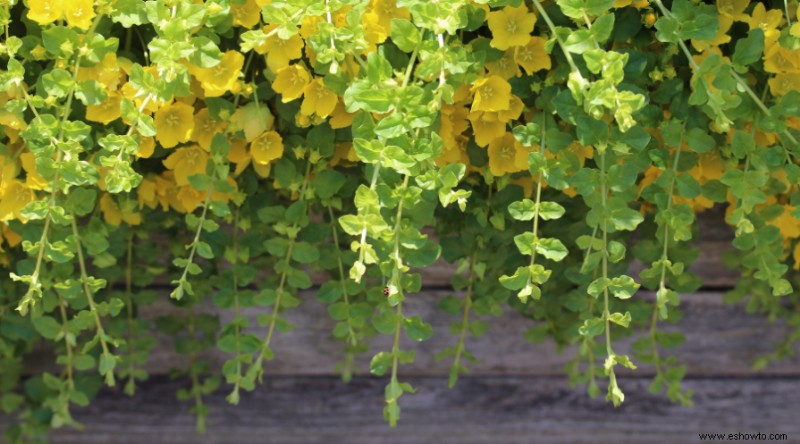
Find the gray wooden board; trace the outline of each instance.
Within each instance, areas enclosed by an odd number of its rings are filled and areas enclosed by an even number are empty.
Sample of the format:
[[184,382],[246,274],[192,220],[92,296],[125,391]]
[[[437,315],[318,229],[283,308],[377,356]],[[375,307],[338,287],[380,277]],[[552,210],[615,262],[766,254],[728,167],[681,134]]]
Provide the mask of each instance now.
[[[746,313],[742,305],[727,305],[722,302],[723,292],[702,292],[682,297],[683,319],[676,325],[664,324],[664,330],[678,330],[686,334],[686,343],[674,350],[679,360],[687,365],[689,375],[721,376],[748,375],[756,357],[771,351],[787,330],[779,324],[770,324],[762,315]],[[472,375],[563,375],[563,365],[574,356],[574,347],[558,353],[552,341],[534,345],[523,339],[523,332],[534,323],[509,308],[502,317],[484,317],[492,326],[482,338],[467,338],[466,348],[480,360],[481,364],[468,364]],[[343,344],[331,336],[333,321],[328,314],[326,305],[317,301],[309,290],[300,294],[304,304],[285,313],[288,320],[295,325],[294,330],[274,335],[272,344],[276,359],[266,364],[266,373],[272,375],[332,375],[337,362],[342,359]],[[415,364],[404,366],[404,374],[426,376],[447,375],[451,360],[436,361],[435,355],[445,348],[455,344],[456,337],[449,332],[449,323],[461,319],[442,312],[436,308],[437,301],[452,291],[426,291],[409,296],[404,306],[404,315],[417,315],[433,325],[435,336],[424,342],[414,342],[403,336],[403,348],[416,350]],[[158,346],[152,351],[147,370],[153,374],[166,374],[170,369],[187,365],[187,358],[174,352],[171,338],[158,334]],[[800,356],[768,366],[765,375],[800,375]],[[357,361],[362,372],[367,371],[369,360],[374,352],[391,349],[391,337],[382,334],[372,342],[371,353],[361,355]],[[169,313],[184,314],[168,302],[166,294],[160,301],[140,314],[148,318]],[[212,347],[201,356],[218,369],[229,356]],[[52,365],[52,355],[41,353],[33,357],[32,368],[46,368]],[[632,338],[621,338],[614,343],[616,352],[627,352]],[[244,311],[256,326],[255,318],[258,313],[269,313],[271,309],[251,308]],[[206,306],[206,311],[219,314],[224,322],[230,319],[231,313]],[[644,364],[636,373],[649,374],[653,370]],[[641,292],[635,297],[652,298],[652,294]],[[261,335],[264,329],[255,329]]]
[[211,409],[209,429],[205,435],[195,435],[193,418],[188,414],[189,405],[178,401],[173,393],[187,381],[169,381],[162,377],[148,382],[134,399],[116,392],[104,391],[89,407],[76,410],[76,418],[87,426],[86,434],[63,428],[51,434],[53,444],[151,444],[346,443],[455,443],[519,444],[542,443],[599,444],[610,443],[700,443],[698,433],[786,433],[789,443],[800,443],[800,423],[796,420],[800,406],[800,379],[784,377],[689,379],[684,383],[695,390],[695,407],[690,409],[671,404],[662,397],[647,393],[648,379],[624,377],[619,381],[628,396],[626,402],[617,409],[599,399],[591,400],[583,390],[568,388],[564,379],[557,377],[464,377],[454,389],[448,389],[444,377],[417,377],[407,378],[419,391],[401,398],[402,413],[399,426],[392,430],[382,421],[384,379],[357,377],[348,386],[330,377],[269,377],[257,391],[244,395],[239,406],[228,406],[221,392],[205,398]]

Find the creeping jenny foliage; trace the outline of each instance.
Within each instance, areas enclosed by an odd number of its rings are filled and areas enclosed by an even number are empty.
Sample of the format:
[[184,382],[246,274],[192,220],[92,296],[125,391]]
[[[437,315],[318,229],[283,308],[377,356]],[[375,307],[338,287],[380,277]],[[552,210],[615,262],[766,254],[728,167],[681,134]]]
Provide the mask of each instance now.
[[[393,426],[399,421],[401,397],[416,390],[404,380],[402,366],[415,360],[410,344],[435,334],[427,322],[404,305],[425,285],[419,271],[439,261],[454,263],[453,295],[440,298],[439,308],[452,315],[452,344],[438,356],[451,362],[450,386],[480,357],[469,353],[470,340],[491,328],[486,319],[511,307],[532,321],[524,336],[533,343],[550,338],[560,347],[574,346],[575,356],[565,368],[571,381],[619,406],[624,399],[618,368],[648,367],[656,374],[650,390],[689,406],[692,392],[680,386],[686,368],[666,351],[684,342],[682,334],[661,324],[680,320],[679,295],[697,290],[703,281],[687,269],[698,256],[696,214],[718,205],[735,235],[727,262],[743,276],[728,298],[794,326],[783,344],[755,364],[761,367],[792,352],[800,324],[791,269],[800,269],[800,23],[796,0],[751,3],[747,0],[437,0],[1,0],[0,101],[0,263],[7,277],[0,281],[0,410],[20,420],[5,433],[10,442],[37,441],[53,427],[80,427],[70,412],[87,404],[104,384],[133,395],[143,379],[158,330],[185,358],[185,387],[177,395],[189,403],[202,431],[208,411],[204,396],[223,389],[234,404],[268,377],[274,344],[292,327],[283,313],[305,304],[325,304],[344,353],[337,370],[349,381],[375,335],[387,335],[393,345],[372,356],[368,371],[386,378],[384,417]],[[220,370],[202,358],[211,346],[229,356]],[[54,363],[25,368],[26,357],[51,351]],[[635,334],[631,349],[615,346],[615,338]],[[645,266],[629,276],[632,258]]]

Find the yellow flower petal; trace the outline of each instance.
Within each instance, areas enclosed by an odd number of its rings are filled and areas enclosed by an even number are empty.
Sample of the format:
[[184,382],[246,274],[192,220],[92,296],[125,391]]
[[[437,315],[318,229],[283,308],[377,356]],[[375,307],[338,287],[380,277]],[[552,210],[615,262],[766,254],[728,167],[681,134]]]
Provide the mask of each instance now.
[[175,183],[180,186],[184,186],[189,184],[188,178],[194,175],[205,173],[208,159],[208,153],[197,145],[178,149],[163,161],[164,166],[168,169],[173,171],[175,176]]
[[316,78],[304,88],[304,98],[300,112],[310,117],[313,113],[320,117],[324,118],[331,114],[336,106],[338,97],[327,89],[323,83],[322,78]]
[[490,45],[495,48],[502,50],[506,50],[511,47],[526,45],[529,41],[536,21],[536,16],[528,10],[525,5],[516,8],[508,6],[501,10],[490,12],[488,18],[488,24],[493,36]]
[[284,148],[281,136],[276,131],[268,131],[255,139],[250,145],[250,154],[254,162],[261,165],[269,164],[270,162],[279,158],[283,155]]
[[172,148],[178,144],[189,140],[194,127],[194,117],[193,108],[189,105],[179,102],[160,108],[155,114],[154,123],[157,131],[156,138],[159,143],[165,148]]
[[28,14],[29,19],[43,25],[51,23],[61,18],[63,11],[64,2],[60,0],[28,0],[28,5],[29,9]]
[[471,111],[499,111],[508,110],[511,96],[511,86],[507,81],[498,76],[492,76],[478,80],[474,83],[472,90],[475,94],[472,106]]
[[303,66],[299,64],[295,64],[283,68],[278,71],[272,86],[274,90],[282,95],[281,101],[285,103],[299,98],[310,81],[310,75]]
[[93,0],[69,0],[63,2],[64,13],[67,23],[71,27],[75,27],[85,30],[89,29],[96,14],[93,7]]
[[505,135],[491,142],[488,150],[490,171],[495,176],[501,176],[508,173],[512,173],[528,169],[528,162],[527,160],[529,151],[524,148],[516,139],[512,134],[507,132]]

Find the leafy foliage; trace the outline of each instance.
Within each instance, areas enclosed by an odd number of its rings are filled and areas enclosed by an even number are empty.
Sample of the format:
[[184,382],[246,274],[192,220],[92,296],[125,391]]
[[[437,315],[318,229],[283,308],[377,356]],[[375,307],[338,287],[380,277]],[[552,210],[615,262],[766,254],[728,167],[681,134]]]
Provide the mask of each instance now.
[[[265,378],[279,334],[294,328],[284,313],[302,304],[326,303],[345,356],[337,368],[346,382],[357,372],[355,355],[367,352],[371,336],[391,336],[392,348],[374,354],[368,371],[387,378],[384,415],[392,427],[400,420],[401,397],[416,390],[402,379],[402,366],[415,360],[401,336],[421,342],[436,334],[425,319],[404,312],[404,303],[423,287],[420,270],[441,260],[455,264],[454,294],[440,299],[439,308],[453,316],[454,345],[438,355],[451,360],[450,387],[478,358],[469,352],[469,338],[482,336],[491,326],[485,319],[510,307],[533,321],[524,338],[578,348],[566,370],[571,381],[600,396],[599,379],[607,379],[607,399],[618,406],[625,398],[616,368],[654,367],[652,391],[689,406],[692,393],[680,385],[687,368],[664,352],[683,343],[682,334],[660,330],[660,323],[680,320],[680,294],[697,290],[702,280],[687,269],[698,255],[696,214],[721,204],[736,235],[728,261],[743,277],[727,298],[795,326],[782,345],[756,363],[757,368],[790,354],[799,334],[795,270],[800,269],[800,145],[800,18],[793,0],[768,10],[764,3],[625,0],[291,0],[73,0],[5,0],[0,11],[3,34],[0,97],[0,263],[10,277],[0,282],[0,409],[21,419],[5,433],[9,442],[37,441],[53,427],[74,426],[71,407],[87,405],[100,387],[121,384],[130,396],[143,379],[155,328],[174,339],[175,351],[188,357],[179,398],[191,403],[201,432],[209,409],[202,399],[226,382],[233,405]],[[21,363],[43,343],[50,344],[57,368],[30,375]],[[209,346],[230,355],[220,370],[201,358]],[[630,356],[614,348],[615,337],[637,333]],[[138,311],[159,300],[162,316],[152,321]],[[628,275],[631,258],[646,265],[637,276]],[[172,286],[169,299],[153,292],[154,284]],[[302,301],[301,290],[315,291],[317,301]]]

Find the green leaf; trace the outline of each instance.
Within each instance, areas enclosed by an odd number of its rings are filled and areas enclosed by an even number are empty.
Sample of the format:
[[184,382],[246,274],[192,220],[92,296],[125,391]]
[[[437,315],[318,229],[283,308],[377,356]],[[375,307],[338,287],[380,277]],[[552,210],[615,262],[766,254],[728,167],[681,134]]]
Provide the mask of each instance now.
[[523,199],[523,200],[514,202],[508,206],[508,210],[510,214],[514,219],[522,221],[527,221],[533,219],[535,213],[536,203],[529,199]]
[[519,290],[523,288],[528,282],[530,278],[530,271],[528,267],[519,267],[512,276],[503,275],[503,276],[499,278],[499,282],[506,288],[510,290]]
[[547,258],[556,261],[560,261],[568,255],[568,250],[559,239],[553,238],[540,238],[536,243],[536,249],[537,253],[541,254]]
[[433,330],[430,324],[426,323],[418,316],[414,316],[403,320],[403,325],[408,336],[410,338],[417,341],[422,341],[431,337],[433,333]]
[[765,44],[765,39],[764,32],[761,28],[757,27],[749,31],[747,38],[739,39],[736,43],[734,53],[732,57],[732,62],[737,65],[746,66],[756,63],[761,59]]
[[686,133],[686,142],[690,150],[699,153],[704,153],[716,148],[716,143],[713,137],[706,131],[699,128],[691,128]]
[[627,329],[631,321],[631,313],[627,312],[623,315],[622,313],[616,312],[609,315],[609,321],[624,327]]
[[377,376],[383,376],[386,372],[392,366],[393,358],[392,354],[385,352],[379,352],[378,354],[374,355],[371,361],[370,365],[370,369],[371,373]]
[[420,31],[416,26],[409,21],[404,19],[392,19],[390,36],[394,44],[403,51],[409,53],[413,51],[421,41]]

